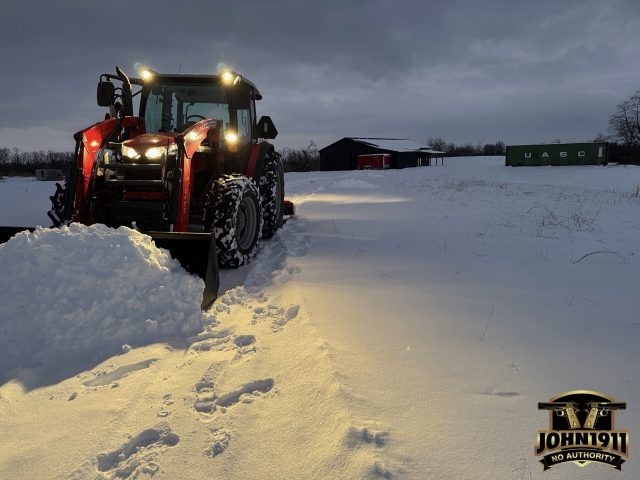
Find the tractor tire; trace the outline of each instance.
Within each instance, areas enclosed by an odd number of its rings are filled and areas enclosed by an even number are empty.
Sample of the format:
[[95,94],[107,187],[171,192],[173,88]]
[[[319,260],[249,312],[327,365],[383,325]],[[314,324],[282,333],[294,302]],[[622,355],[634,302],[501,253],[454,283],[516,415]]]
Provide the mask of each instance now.
[[268,239],[272,237],[283,224],[284,208],[284,171],[282,161],[280,155],[276,152],[272,150],[266,155],[264,167],[259,183],[260,194],[262,201],[262,213],[263,221],[262,238]]
[[205,198],[203,223],[206,229],[215,235],[219,265],[224,268],[236,268],[246,264],[255,256],[261,235],[263,221],[259,189],[253,181],[242,174],[224,175],[213,182]]

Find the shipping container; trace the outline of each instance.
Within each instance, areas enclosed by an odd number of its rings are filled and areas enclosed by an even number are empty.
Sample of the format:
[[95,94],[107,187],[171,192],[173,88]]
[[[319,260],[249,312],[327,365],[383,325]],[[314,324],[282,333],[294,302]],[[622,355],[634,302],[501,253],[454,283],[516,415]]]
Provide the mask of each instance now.
[[590,165],[607,164],[609,149],[607,143],[572,143],[566,144],[524,145],[506,146],[506,166],[543,166]]
[[391,164],[391,158],[390,154],[363,154],[357,156],[357,169],[386,169],[390,168]]

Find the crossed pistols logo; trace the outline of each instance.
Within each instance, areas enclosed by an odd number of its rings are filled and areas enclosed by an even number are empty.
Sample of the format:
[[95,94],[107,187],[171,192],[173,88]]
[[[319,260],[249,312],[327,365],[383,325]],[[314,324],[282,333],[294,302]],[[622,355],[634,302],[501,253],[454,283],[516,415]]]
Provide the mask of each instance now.
[[538,431],[538,439],[534,455],[543,457],[540,461],[546,470],[561,463],[572,462],[580,467],[584,467],[592,462],[604,463],[620,470],[628,455],[628,432],[615,430],[614,419],[616,410],[626,409],[626,403],[614,401],[612,397],[593,391],[580,390],[567,392],[552,398],[547,402],[538,402],[538,409],[549,411],[549,430]]

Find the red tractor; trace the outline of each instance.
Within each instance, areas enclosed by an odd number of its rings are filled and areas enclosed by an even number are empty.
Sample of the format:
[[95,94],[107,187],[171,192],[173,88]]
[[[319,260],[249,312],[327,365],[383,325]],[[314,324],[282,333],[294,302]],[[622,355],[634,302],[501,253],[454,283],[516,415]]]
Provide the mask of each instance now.
[[[150,235],[159,246],[167,248],[188,270],[205,278],[204,309],[216,299],[218,285],[218,267],[236,267],[246,264],[255,254],[260,239],[272,237],[282,224],[284,215],[293,214],[293,204],[284,201],[284,174],[280,156],[266,140],[276,138],[277,131],[269,116],[256,121],[255,101],[262,98],[255,85],[235,72],[227,71],[217,75],[187,75],[161,74],[148,70],[142,72],[141,78],[130,78],[118,67],[116,74],[101,74],[97,92],[98,105],[110,108],[104,120],[76,133],[75,163],[64,186],[57,185],[49,215],[55,227],[74,222],[86,224],[101,223],[111,227],[128,226]],[[134,117],[133,106],[135,96],[139,96],[139,114]]]

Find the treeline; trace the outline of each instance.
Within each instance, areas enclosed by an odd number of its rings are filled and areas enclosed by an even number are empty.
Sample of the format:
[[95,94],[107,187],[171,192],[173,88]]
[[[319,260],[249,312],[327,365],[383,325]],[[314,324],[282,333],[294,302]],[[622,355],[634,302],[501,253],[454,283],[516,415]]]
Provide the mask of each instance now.
[[[58,169],[66,173],[73,161],[73,152],[35,151],[27,152],[14,148],[0,148],[0,176],[10,176],[14,175],[25,176],[35,175],[35,169]],[[433,149],[445,152],[444,156],[480,156],[505,155],[506,149],[504,142],[500,141],[487,144],[477,144],[467,143],[460,145],[447,141],[440,137],[430,137],[427,142]],[[320,157],[318,149],[313,141],[307,147],[298,149],[286,148],[280,150],[285,171],[290,172],[306,172],[320,170]],[[597,142],[609,141],[609,162],[640,164],[640,146],[616,141],[609,137],[600,134],[592,141]],[[550,143],[560,143],[559,139]]]
[[22,151],[16,148],[0,148],[0,175],[5,176],[19,175],[20,176],[30,176],[35,174],[35,169],[58,169],[66,172],[73,161],[73,152],[35,151],[28,152]]
[[316,171],[320,170],[320,155],[314,142],[312,140],[306,148],[297,149],[285,148],[280,151],[283,163],[284,169],[287,172],[303,172]]
[[435,150],[441,151],[445,152],[445,156],[482,156],[505,155],[506,149],[504,142],[500,141],[493,143],[484,144],[480,143],[476,144],[468,143],[461,145],[457,145],[452,142],[448,142],[442,138],[437,136],[435,137],[431,137],[427,140],[427,144]]
[[[35,169],[58,169],[66,173],[73,161],[73,152],[35,151],[28,152],[13,148],[0,148],[0,176],[28,176],[35,175]],[[311,171],[316,171],[320,169],[320,158],[318,149],[312,141],[306,148],[297,149],[285,148],[280,151],[284,165],[285,171],[296,171],[300,172]]]

